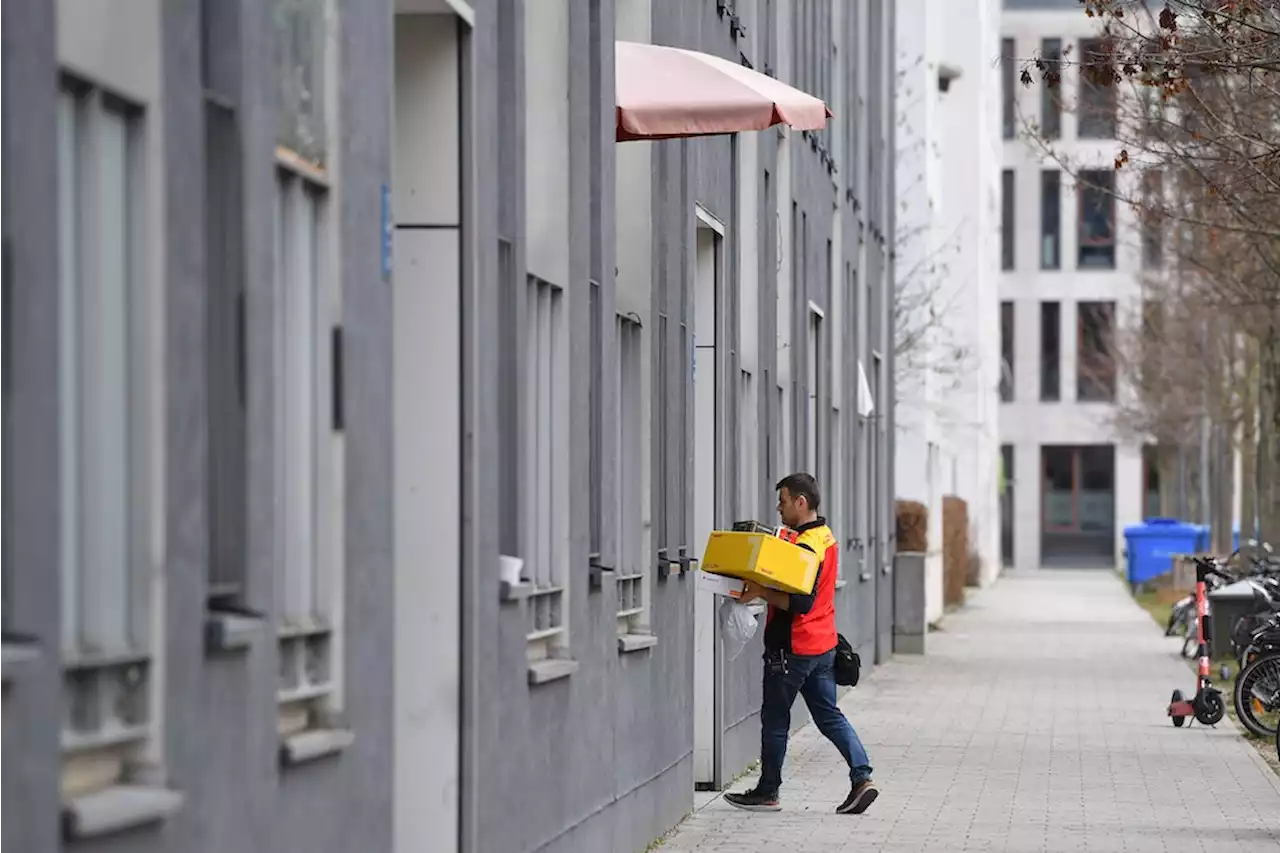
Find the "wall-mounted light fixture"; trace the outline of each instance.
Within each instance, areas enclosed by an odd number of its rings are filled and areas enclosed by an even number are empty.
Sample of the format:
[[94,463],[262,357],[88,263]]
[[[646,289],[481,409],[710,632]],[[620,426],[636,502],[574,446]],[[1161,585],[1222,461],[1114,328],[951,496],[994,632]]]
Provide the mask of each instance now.
[[938,67],[938,81],[939,91],[943,93],[947,92],[952,81],[962,76],[962,69],[956,66],[950,65],[946,63],[940,63]]

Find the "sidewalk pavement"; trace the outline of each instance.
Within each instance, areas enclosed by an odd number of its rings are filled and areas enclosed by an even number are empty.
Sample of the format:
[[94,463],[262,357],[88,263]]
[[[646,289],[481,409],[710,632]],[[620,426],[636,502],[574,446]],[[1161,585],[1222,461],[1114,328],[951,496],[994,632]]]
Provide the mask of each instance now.
[[[793,735],[784,771],[782,813],[750,813],[734,809],[717,797],[691,815],[659,849],[663,853],[710,853],[880,851],[1177,851],[1280,850],[1280,779],[1228,719],[1215,728],[1174,728],[1164,713],[1173,688],[1193,689],[1195,675],[1177,656],[1178,641],[1166,638],[1110,571],[1047,570],[1006,574],[992,589],[971,593],[967,607],[944,620],[943,630],[930,634],[927,657],[900,656],[870,673],[840,703],[869,750],[881,796],[864,816],[846,816],[832,813],[848,791],[847,769],[837,751],[810,725]],[[738,791],[755,783],[754,773],[732,787]]]

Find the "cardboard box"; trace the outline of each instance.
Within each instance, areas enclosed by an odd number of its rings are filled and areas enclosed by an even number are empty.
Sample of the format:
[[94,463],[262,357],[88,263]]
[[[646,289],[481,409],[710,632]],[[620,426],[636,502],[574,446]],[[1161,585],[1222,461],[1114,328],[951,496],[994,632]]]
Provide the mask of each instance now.
[[714,574],[704,571],[698,571],[698,589],[717,595],[735,599],[739,598],[743,587],[743,581],[736,578]]
[[709,573],[752,581],[761,585],[790,593],[807,594],[812,591],[818,569],[817,555],[774,535],[758,532],[714,531],[709,537],[702,561],[702,570]]

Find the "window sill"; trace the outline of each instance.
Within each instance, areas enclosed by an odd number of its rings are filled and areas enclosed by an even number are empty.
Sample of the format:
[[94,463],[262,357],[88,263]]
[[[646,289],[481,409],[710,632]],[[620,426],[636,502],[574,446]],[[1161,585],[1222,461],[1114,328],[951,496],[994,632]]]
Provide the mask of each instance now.
[[79,840],[93,838],[166,820],[182,806],[183,797],[181,793],[164,788],[134,785],[115,785],[101,791],[72,798],[63,807],[63,833],[66,840]]
[[3,653],[2,676],[3,684],[7,685],[17,677],[25,670],[31,667],[40,657],[40,650],[38,645],[33,641],[25,639],[6,639],[3,643],[2,649]]
[[859,578],[860,582],[866,583],[871,581],[872,577],[872,573],[867,571],[860,572]]
[[503,602],[515,602],[527,599],[533,594],[535,588],[533,582],[523,581],[517,584],[512,584],[503,580],[500,584],[500,600]]
[[847,579],[843,578],[838,578],[835,583],[835,587],[837,590],[845,588],[848,584]]
[[283,766],[296,766],[318,760],[325,757],[339,754],[354,743],[354,732],[342,729],[311,729],[288,736],[282,739],[280,747],[280,761]]
[[657,636],[650,634],[626,634],[618,636],[618,652],[624,654],[629,654],[651,649],[657,645],[658,640]]
[[87,653],[79,652],[73,652],[63,657],[62,662],[63,668],[67,670],[75,670],[94,669],[146,664],[150,662],[151,656],[150,651],[141,651],[133,649],[121,649],[112,651]]
[[545,684],[566,678],[574,674],[579,668],[578,662],[570,659],[549,659],[529,663],[527,672],[528,684],[534,686]]
[[82,753],[144,741],[151,733],[151,729],[145,725],[121,726],[99,729],[88,733],[64,732],[61,737],[61,748],[66,753]]
[[205,626],[205,647],[207,653],[225,653],[246,650],[250,648],[265,629],[265,620],[257,617],[223,612],[211,612],[206,615]]

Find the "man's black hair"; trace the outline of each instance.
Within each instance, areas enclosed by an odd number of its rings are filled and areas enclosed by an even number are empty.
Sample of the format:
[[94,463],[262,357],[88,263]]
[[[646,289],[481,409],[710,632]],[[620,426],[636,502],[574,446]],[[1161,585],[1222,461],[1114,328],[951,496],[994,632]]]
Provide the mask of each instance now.
[[793,498],[804,497],[810,511],[816,512],[820,505],[821,498],[819,489],[814,477],[808,473],[798,472],[789,475],[780,480],[775,487],[776,492],[786,488]]

